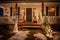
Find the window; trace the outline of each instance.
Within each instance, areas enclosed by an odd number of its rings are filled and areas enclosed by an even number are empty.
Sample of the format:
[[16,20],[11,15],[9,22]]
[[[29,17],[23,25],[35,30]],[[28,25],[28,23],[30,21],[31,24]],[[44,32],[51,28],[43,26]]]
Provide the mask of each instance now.
[[3,16],[3,8],[0,8],[0,16]]
[[[20,11],[20,7],[17,8],[17,11],[14,7],[10,7],[10,16],[14,16],[18,15],[19,16]],[[16,13],[17,13],[17,14],[16,15]]]
[[56,6],[47,6],[46,9],[46,16],[58,16],[59,14],[59,7],[58,6],[54,7]]

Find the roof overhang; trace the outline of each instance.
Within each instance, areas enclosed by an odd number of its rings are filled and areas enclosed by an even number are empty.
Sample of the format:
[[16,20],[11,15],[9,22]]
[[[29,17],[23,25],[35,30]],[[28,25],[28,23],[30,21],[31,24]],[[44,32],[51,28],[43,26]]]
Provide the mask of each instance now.
[[60,2],[60,0],[0,0],[0,3],[17,3],[15,2],[20,3],[34,3],[45,2]]

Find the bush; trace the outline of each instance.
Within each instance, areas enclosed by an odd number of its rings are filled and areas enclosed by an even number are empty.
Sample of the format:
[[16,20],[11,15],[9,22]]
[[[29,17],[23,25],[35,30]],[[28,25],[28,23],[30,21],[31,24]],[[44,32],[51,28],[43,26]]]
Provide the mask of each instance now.
[[14,28],[13,25],[0,25],[0,34],[4,35],[5,34],[12,32],[13,28]]

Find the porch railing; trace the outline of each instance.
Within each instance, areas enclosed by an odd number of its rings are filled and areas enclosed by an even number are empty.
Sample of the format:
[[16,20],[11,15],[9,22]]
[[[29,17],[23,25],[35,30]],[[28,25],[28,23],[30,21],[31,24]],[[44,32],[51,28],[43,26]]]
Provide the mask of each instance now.
[[[3,17],[0,17],[0,24],[14,24],[15,22],[16,21],[17,21],[15,16],[7,16],[9,17],[5,16],[1,16]],[[48,23],[51,24],[60,24],[60,16],[52,16],[54,17],[50,16],[46,16],[47,20],[48,18]],[[42,24],[45,20],[44,21],[45,15],[42,19],[42,23],[41,21]]]
[[[60,24],[60,16],[46,16],[47,20],[48,18],[48,23],[51,24]],[[44,22],[45,15],[42,19],[44,20],[41,22]]]
[[15,21],[14,21],[13,17],[9,16],[1,16],[0,19],[0,24],[14,24]]
[[[46,16],[47,19],[49,24],[60,24],[60,16]],[[42,18],[42,22],[40,19],[41,22],[39,23],[39,20],[37,24],[41,24],[46,20],[44,20],[45,16],[44,15]],[[23,22],[25,20],[19,19],[19,22]],[[33,23],[33,22],[32,21],[32,23]]]

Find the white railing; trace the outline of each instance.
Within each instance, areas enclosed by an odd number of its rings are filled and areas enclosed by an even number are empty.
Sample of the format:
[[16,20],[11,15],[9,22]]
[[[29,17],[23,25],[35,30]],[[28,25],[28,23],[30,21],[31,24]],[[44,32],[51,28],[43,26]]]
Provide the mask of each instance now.
[[1,16],[0,19],[0,24],[14,24],[15,21],[14,20],[11,16]]
[[[0,24],[4,24],[2,23],[7,24],[5,23],[10,24],[14,24],[17,20],[16,21],[17,17],[15,16],[2,16],[4,17],[0,17]],[[60,16],[46,16],[47,20],[48,18],[48,23],[53,24],[60,24]],[[39,22],[42,24],[45,20],[44,21],[45,16],[42,17],[42,22]],[[22,22],[24,21],[22,20],[18,20]]]
[[[47,20],[48,18],[48,23],[51,24],[60,24],[60,16],[46,16]],[[44,22],[44,20],[45,16],[41,19],[43,19],[42,22]]]

